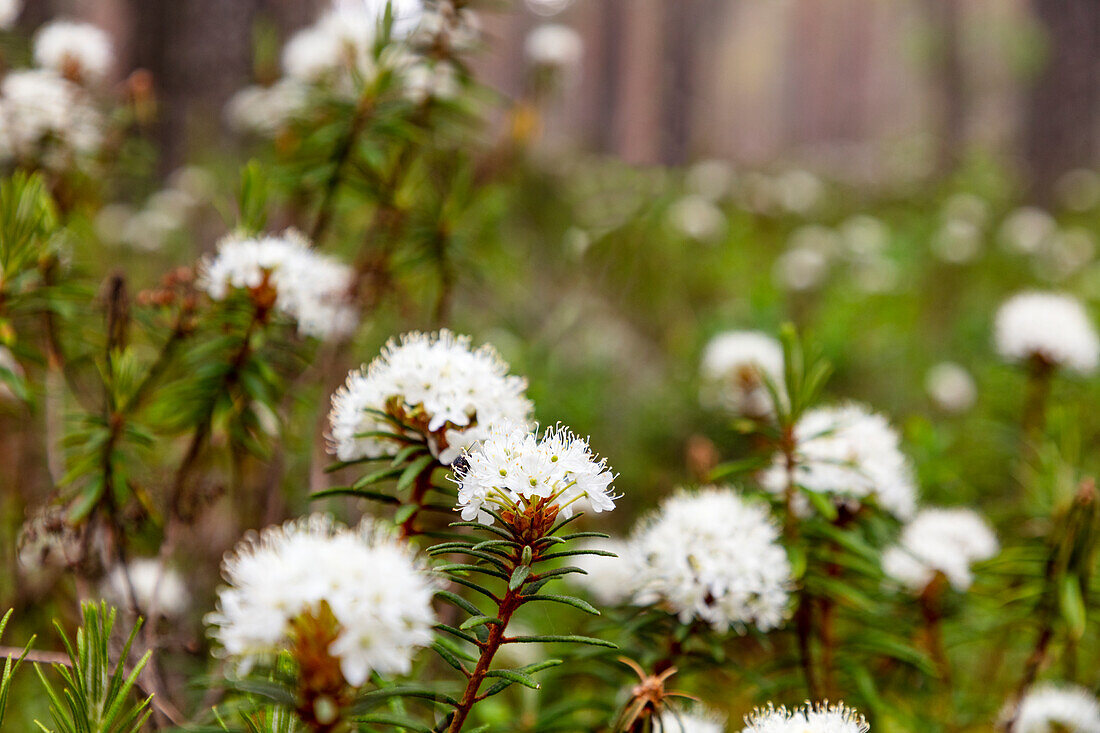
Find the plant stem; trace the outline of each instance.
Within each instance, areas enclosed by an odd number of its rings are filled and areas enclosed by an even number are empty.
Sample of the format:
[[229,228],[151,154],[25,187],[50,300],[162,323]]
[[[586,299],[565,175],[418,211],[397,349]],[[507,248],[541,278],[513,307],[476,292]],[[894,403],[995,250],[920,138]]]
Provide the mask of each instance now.
[[1030,443],[1042,433],[1045,427],[1046,407],[1050,392],[1051,383],[1055,368],[1053,364],[1039,356],[1035,356],[1028,363],[1028,374],[1025,403],[1022,421],[1022,434],[1025,441]]
[[490,668],[491,663],[502,642],[505,630],[512,615],[524,600],[520,596],[521,587],[515,590],[508,590],[499,603],[497,617],[501,623],[491,625],[488,638],[481,646],[481,653],[474,671],[470,673],[465,691],[448,729],[449,733],[459,733],[473,705],[481,699],[478,695],[479,688]]
[[347,133],[340,141],[333,156],[334,166],[333,172],[326,182],[316,218],[310,232],[310,240],[316,245],[331,223],[336,195],[347,165],[352,156],[356,142],[373,108],[372,97],[365,91],[360,97]]
[[[819,689],[814,671],[812,648],[812,635],[813,625],[812,600],[804,589],[797,596],[797,605],[794,615],[795,626],[800,663],[810,699],[819,700]],[[798,540],[798,526],[794,504],[797,488],[794,476],[797,463],[794,430],[792,426],[785,426],[779,449],[783,452],[786,475],[785,497],[786,509],[784,520],[784,538],[790,547],[794,547]]]

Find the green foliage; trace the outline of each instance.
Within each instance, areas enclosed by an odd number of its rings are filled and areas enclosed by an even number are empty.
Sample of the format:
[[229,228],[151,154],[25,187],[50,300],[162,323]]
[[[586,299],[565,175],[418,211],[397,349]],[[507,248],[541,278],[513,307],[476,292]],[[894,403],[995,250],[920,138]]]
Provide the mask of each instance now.
[[136,733],[141,730],[152,713],[149,697],[135,701],[133,693],[138,678],[153,653],[149,650],[135,662],[129,672],[125,670],[131,646],[141,625],[136,625],[119,651],[112,655],[112,637],[117,611],[104,602],[98,606],[89,602],[82,605],[83,623],[76,633],[75,643],[70,642],[58,624],[58,631],[70,660],[68,664],[51,664],[55,675],[61,679],[60,691],[37,663],[35,668],[50,702],[52,728],[36,721],[41,729],[50,733]]

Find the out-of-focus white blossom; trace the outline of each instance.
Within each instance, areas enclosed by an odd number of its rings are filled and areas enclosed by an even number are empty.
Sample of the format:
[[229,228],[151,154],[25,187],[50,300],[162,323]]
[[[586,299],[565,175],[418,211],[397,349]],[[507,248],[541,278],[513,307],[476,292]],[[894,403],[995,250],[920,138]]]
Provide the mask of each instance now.
[[267,286],[275,290],[274,308],[296,320],[300,334],[324,339],[341,337],[352,332],[357,324],[357,311],[348,299],[353,277],[352,269],[331,257],[312,251],[306,238],[293,229],[280,234],[249,237],[232,234],[220,240],[215,256],[204,259],[200,265],[200,286],[215,300],[223,300],[231,289],[245,289],[253,291]]
[[842,222],[839,228],[841,240],[849,253],[858,258],[873,257],[879,255],[888,247],[890,240],[890,232],[889,227],[877,218],[867,215],[855,215]]
[[781,626],[787,615],[789,591],[792,584],[791,567],[785,550],[779,541],[779,530],[764,503],[748,501],[727,488],[708,487],[696,492],[683,491],[664,501],[657,512],[643,521],[631,536],[628,560],[636,566],[633,583],[635,604],[664,606],[683,623],[698,619],[723,632],[731,628],[742,634],[750,625],[764,632]]
[[853,263],[853,279],[857,287],[865,293],[888,293],[896,289],[900,275],[898,265],[892,260],[883,256],[875,256]]
[[653,728],[661,733],[724,733],[726,721],[722,716],[712,711],[695,706],[689,711],[673,711],[667,710],[660,716],[659,727]]
[[173,619],[186,611],[190,601],[190,595],[184,580],[174,569],[164,567],[159,560],[152,558],[141,558],[130,561],[125,567],[116,564],[106,576],[102,590],[104,597],[115,606],[126,609],[136,607],[141,614],[147,615],[155,611],[160,616]]
[[942,217],[944,221],[954,220],[965,221],[981,231],[989,224],[990,212],[988,203],[982,197],[969,193],[958,193],[953,195],[945,201],[942,212]]
[[75,156],[89,156],[95,153],[102,141],[102,119],[85,90],[51,70],[36,69],[11,71],[0,83],[0,115],[3,119],[2,128],[13,153],[19,157],[36,159],[47,167],[60,168],[73,164]]
[[[443,330],[436,333],[411,332],[389,341],[370,365],[349,374],[345,385],[334,394],[329,419],[329,448],[343,461],[378,457],[395,454],[406,443],[370,433],[401,433],[412,439],[425,439],[438,459],[449,466],[467,447],[489,436],[489,426],[500,421],[526,425],[533,408],[526,396],[526,379],[508,374],[508,366],[491,345],[472,349],[470,337]],[[402,423],[420,429],[420,435],[401,429],[376,413],[387,413]]]
[[1058,200],[1066,209],[1077,212],[1084,212],[1096,208],[1100,201],[1100,174],[1093,170],[1081,168],[1068,171],[1059,178],[1055,185],[1055,193]]
[[289,76],[270,86],[249,86],[237,91],[226,104],[225,112],[227,121],[232,129],[239,133],[249,133],[264,136],[271,136],[283,129],[296,114],[307,106],[308,91],[304,85],[295,78]]
[[790,711],[784,707],[775,708],[771,703],[765,708],[756,710],[745,718],[745,726],[740,733],[868,733],[869,727],[862,715],[841,703],[833,705],[826,703],[807,703]]
[[995,321],[994,338],[998,353],[1008,361],[1021,362],[1038,359],[1055,366],[1067,368],[1082,374],[1089,374],[1095,370],[1100,359],[1100,341],[1087,312],[1081,302],[1066,294],[1032,291],[1018,294],[1008,299],[998,310]]
[[81,558],[82,532],[67,521],[65,508],[54,505],[48,505],[38,509],[28,517],[21,528],[16,545],[18,559],[21,566],[30,571],[34,572],[50,569],[68,568]]
[[0,30],[7,30],[14,26],[23,8],[23,0],[0,0]]
[[700,397],[704,405],[721,407],[735,414],[759,417],[770,415],[773,411],[772,398],[765,384],[765,377],[770,378],[781,390],[783,378],[783,348],[775,338],[758,331],[729,331],[717,335],[709,341],[704,351],[701,364],[702,387]]
[[403,77],[404,90],[407,98],[416,103],[423,103],[429,99],[442,100],[449,100],[458,96],[460,89],[457,73],[454,66],[448,62],[440,60],[433,62],[423,62],[415,64],[404,72]]
[[95,82],[104,79],[110,71],[114,58],[112,43],[107,33],[95,25],[64,20],[54,20],[38,30],[34,40],[34,61],[42,68],[51,70],[67,78],[77,81]]
[[527,430],[527,426],[499,423],[490,427],[489,436],[465,453],[466,465],[457,471],[458,507],[464,520],[477,520],[488,525],[494,518],[484,510],[488,508],[522,512],[539,505],[558,506],[562,517],[568,518],[577,510],[590,510],[597,513],[614,509],[616,497],[612,492],[613,475],[603,460],[592,454],[587,441],[560,425],[545,429],[540,436]]
[[667,212],[668,223],[679,233],[697,241],[710,242],[721,238],[726,229],[726,218],[722,210],[702,196],[689,194],[672,203]]
[[580,64],[583,53],[583,42],[580,35],[573,29],[562,24],[548,23],[539,26],[529,33],[525,42],[525,53],[529,61],[536,66],[565,71],[574,69]]
[[573,0],[526,0],[526,4],[529,9],[537,15],[549,17],[557,14],[568,8],[573,2]]
[[732,189],[735,178],[735,173],[730,163],[724,160],[711,159],[697,162],[690,167],[685,178],[686,187],[694,193],[712,202],[718,201],[728,196]]
[[834,229],[818,224],[806,224],[792,231],[787,241],[787,250],[793,250],[805,248],[819,253],[828,259],[834,258],[842,255],[843,245],[841,237]]
[[787,289],[795,291],[805,291],[817,287],[824,279],[828,271],[828,262],[825,255],[818,250],[805,247],[799,247],[785,251],[775,262],[774,269],[774,276],[777,284]]
[[[911,465],[900,449],[900,438],[884,417],[856,403],[841,406],[818,408],[805,413],[795,427],[795,454],[794,483],[810,491],[828,495],[845,505],[856,507],[865,499],[872,498],[885,510],[902,519],[912,518],[916,508],[917,490]],[[777,454],[773,464],[760,475],[761,486],[774,493],[785,493],[788,479],[784,455]],[[797,501],[806,498],[796,494]]]
[[[1031,686],[1021,700],[1016,711],[1010,733],[1100,733],[1100,703],[1090,691],[1078,685],[1043,682]],[[1005,718],[1012,718],[1012,711],[1006,709]]]
[[1077,272],[1093,260],[1096,249],[1096,243],[1091,231],[1082,227],[1067,227],[1059,230],[1045,240],[1045,244],[1035,255],[1033,265],[1036,275],[1045,280],[1055,282],[1063,280]]
[[882,564],[884,572],[918,595],[941,572],[955,590],[966,591],[972,583],[971,564],[993,557],[998,551],[998,543],[995,535],[983,518],[971,510],[960,508],[944,509],[933,508],[922,510],[903,528],[898,545],[889,548],[883,553]]
[[426,8],[417,28],[410,41],[416,46],[437,49],[441,48],[450,53],[464,53],[476,48],[481,39],[481,24],[478,15],[468,7],[456,8],[452,0],[442,0],[434,5]]
[[573,558],[572,565],[584,570],[586,574],[569,575],[571,582],[585,590],[602,606],[614,606],[621,605],[629,601],[638,580],[637,565],[631,558],[632,546],[628,541],[609,539],[588,540],[576,549],[595,550],[614,553],[617,557],[611,557],[604,555],[579,555]]
[[980,253],[982,244],[982,230],[969,220],[958,218],[952,218],[944,221],[932,239],[932,251],[941,260],[954,264],[962,264],[972,261]]
[[219,590],[216,610],[205,617],[212,637],[221,645],[223,652],[247,671],[256,661],[270,659],[289,646],[292,622],[307,614],[319,618],[325,605],[338,626],[338,634],[327,651],[338,660],[345,680],[352,686],[362,685],[373,671],[385,675],[409,673],[414,652],[432,642],[435,619],[431,604],[436,582],[409,547],[390,531],[366,517],[356,529],[350,529],[320,514],[248,534],[223,561],[222,572],[227,585]]
[[820,204],[825,192],[824,184],[816,175],[808,171],[799,169],[793,169],[777,175],[773,181],[775,194],[779,204],[786,211],[797,214],[808,214]]
[[935,404],[942,410],[949,413],[961,413],[971,409],[977,398],[977,388],[971,375],[965,368],[955,362],[942,362],[933,366],[928,372],[925,379],[925,389]]
[[1002,244],[1011,251],[1023,254],[1031,254],[1037,252],[1057,229],[1057,223],[1049,213],[1037,207],[1028,206],[1016,209],[1007,216],[1002,223],[999,234]]

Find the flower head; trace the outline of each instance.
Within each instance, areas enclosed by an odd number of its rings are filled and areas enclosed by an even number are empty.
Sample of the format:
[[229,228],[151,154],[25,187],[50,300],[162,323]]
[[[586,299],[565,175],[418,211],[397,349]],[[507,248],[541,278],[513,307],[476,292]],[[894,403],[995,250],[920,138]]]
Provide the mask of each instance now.
[[862,715],[841,703],[836,704],[807,702],[803,706],[790,710],[784,707],[775,708],[771,703],[765,708],[756,710],[745,718],[745,726],[740,733],[842,733],[868,733],[869,727]]
[[13,26],[21,13],[23,4],[22,0],[0,0],[0,29],[6,30]]
[[[840,502],[857,507],[861,500],[873,497],[882,508],[901,519],[907,519],[913,515],[916,505],[916,484],[909,461],[900,450],[898,436],[885,418],[857,404],[820,408],[806,412],[794,429],[795,453],[794,483],[808,490],[829,495]],[[764,471],[760,479],[762,486],[774,493],[783,493],[787,485],[785,456],[777,455],[773,465]]]
[[967,590],[972,582],[970,563],[991,558],[998,552],[998,543],[996,537],[984,519],[970,509],[924,509],[902,529],[899,545],[887,549],[882,558],[884,572],[917,593],[923,591],[938,573],[942,573],[956,590]]
[[1100,340],[1084,307],[1078,300],[1068,295],[1046,292],[1024,292],[1010,298],[998,310],[995,321],[995,342],[997,350],[1007,361],[1020,362],[1038,359],[1052,366],[1064,367],[1082,374],[1094,372],[1100,360]]
[[525,44],[525,54],[532,64],[541,67],[560,70],[570,70],[579,65],[583,52],[583,42],[579,34],[573,29],[567,26],[555,23],[546,23],[535,28],[527,37]]
[[17,156],[40,158],[42,163],[52,168],[58,168],[72,163],[72,155],[90,156],[97,150],[102,140],[102,120],[85,90],[50,69],[11,71],[0,83],[0,127],[4,128],[7,144]]
[[977,388],[973,378],[963,366],[953,362],[940,362],[931,368],[926,375],[925,388],[935,404],[944,411],[950,413],[960,413],[969,410],[974,404],[977,398]]
[[779,540],[779,531],[765,504],[750,502],[727,488],[709,487],[696,492],[682,491],[661,504],[659,511],[641,523],[632,535],[628,556],[633,572],[634,603],[641,605],[664,604],[685,624],[697,618],[722,631],[732,628],[742,633],[750,624],[765,632],[781,625],[786,617],[789,590],[792,584],[790,562]]
[[703,354],[701,369],[703,383],[701,398],[705,404],[720,406],[733,413],[758,417],[773,414],[772,398],[765,385],[765,377],[779,384],[783,377],[783,351],[778,341],[765,333],[754,331],[729,331],[717,335],[708,343]]
[[[517,525],[526,520],[552,522],[557,513],[569,518],[577,507],[598,512],[614,510],[616,496],[610,491],[614,477],[603,460],[593,455],[586,440],[578,437],[565,427],[558,425],[544,430],[541,436],[531,432],[524,426],[511,423],[498,423],[490,428],[488,437],[465,453],[466,465],[456,472],[459,486],[458,506],[464,519],[492,523],[493,519],[486,509],[496,510],[507,518],[514,517]],[[549,529],[540,525],[534,530]]]
[[158,614],[172,619],[183,613],[189,605],[189,593],[183,578],[173,569],[163,567],[159,561],[153,558],[141,558],[128,562],[126,566],[116,565],[108,573],[104,582],[103,595],[115,606],[127,609],[135,606],[143,614],[148,615],[155,610]]
[[627,541],[612,539],[590,540],[581,544],[578,549],[593,550],[615,553],[615,557],[593,554],[577,555],[571,564],[585,572],[571,576],[572,583],[583,589],[603,606],[615,606],[627,602],[630,598],[637,580],[636,565],[631,559],[632,545]]
[[666,710],[661,716],[658,730],[662,733],[722,733],[725,729],[725,721],[723,717],[711,711],[699,709],[693,709],[687,712]]
[[[443,330],[433,333],[411,332],[389,341],[369,365],[348,375],[346,384],[334,394],[330,414],[330,449],[341,461],[379,457],[395,453],[404,443],[387,437],[367,433],[400,433],[416,439],[415,427],[441,462],[449,465],[466,447],[487,436],[491,424],[507,420],[519,424],[528,422],[533,406],[526,396],[526,379],[508,374],[509,367],[489,344],[473,349],[470,337]],[[377,413],[385,413],[407,428],[400,428]]]
[[56,20],[44,26],[36,33],[34,43],[34,59],[40,67],[54,71],[71,80],[81,82],[102,80],[109,72],[114,59],[111,41],[106,32],[94,25],[63,20]]
[[1030,688],[1019,703],[1010,733],[1100,733],[1100,703],[1092,693],[1080,686],[1063,684],[1039,683]]
[[382,674],[401,674],[409,672],[414,651],[431,643],[434,620],[431,604],[436,582],[415,558],[411,548],[386,529],[365,518],[357,529],[349,529],[320,514],[250,534],[223,560],[222,571],[228,585],[218,591],[217,610],[206,617],[212,635],[246,671],[256,660],[268,658],[292,644],[299,629],[310,629],[330,615],[336,629],[326,652],[337,661],[344,679],[353,686],[362,685],[372,671]]
[[300,334],[323,338],[339,337],[352,332],[357,324],[357,314],[349,299],[353,275],[351,269],[333,258],[315,252],[304,237],[293,229],[282,234],[251,237],[230,234],[219,243],[216,255],[201,262],[200,285],[214,300],[224,300],[231,289],[247,290],[259,306],[272,307],[296,320]]

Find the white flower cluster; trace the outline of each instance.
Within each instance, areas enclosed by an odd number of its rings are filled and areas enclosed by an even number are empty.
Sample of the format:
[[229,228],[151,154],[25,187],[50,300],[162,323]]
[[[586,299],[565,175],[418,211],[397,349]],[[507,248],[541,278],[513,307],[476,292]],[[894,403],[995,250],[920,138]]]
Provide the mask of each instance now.
[[1040,683],[1030,687],[1019,704],[1010,733],[1100,733],[1100,701],[1085,688],[1075,685]]
[[752,715],[745,717],[745,726],[740,733],[868,733],[869,726],[861,714],[841,703],[833,705],[826,703],[807,703],[791,711],[784,707],[775,708],[770,703],[767,708],[755,710]]
[[572,71],[580,64],[584,49],[581,37],[575,30],[565,25],[554,23],[545,23],[535,28],[527,37],[525,43],[525,53],[529,61],[535,66],[560,71]]
[[116,564],[106,576],[102,590],[103,596],[114,605],[127,610],[135,606],[144,615],[152,614],[154,607],[157,614],[169,618],[175,618],[186,610],[190,602],[189,593],[185,582],[176,570],[164,567],[156,558],[140,558],[131,561],[124,566]]
[[44,26],[36,33],[34,43],[34,58],[39,67],[53,71],[69,79],[79,82],[100,82],[109,74],[114,58],[112,43],[106,32],[94,25],[63,20],[56,20]]
[[0,0],[0,29],[6,30],[11,28],[16,22],[22,10],[23,3],[22,0]]
[[[361,84],[376,78],[382,69],[395,73],[405,98],[420,105],[430,99],[451,99],[459,93],[459,71],[449,58],[474,47],[481,35],[476,15],[467,8],[456,8],[449,0],[442,0],[427,8],[422,0],[336,0],[314,23],[292,35],[282,50],[282,65],[285,76],[271,86],[251,86],[239,91],[228,103],[225,114],[233,129],[271,137],[292,119],[309,110],[311,94],[319,89],[342,98],[355,99]],[[381,28],[388,6],[393,19],[388,46],[378,49]]]
[[1084,307],[1077,299],[1065,294],[1045,292],[1024,292],[1010,298],[998,310],[995,321],[995,345],[1001,356],[1010,361],[1023,362],[1037,358],[1053,366],[1064,367],[1082,374],[1092,373],[1100,362],[1100,340]]
[[[873,497],[882,508],[904,521],[913,516],[916,506],[917,490],[911,465],[900,449],[898,435],[883,416],[876,414],[857,404],[820,408],[806,412],[795,427],[796,463],[793,477],[795,484],[808,490],[832,496],[836,500],[855,506],[861,500]],[[760,476],[761,486],[774,493],[782,494],[786,489],[788,479],[784,456],[780,454]]]
[[950,509],[931,508],[922,510],[902,530],[898,545],[887,549],[882,556],[883,571],[916,594],[922,592],[938,573],[942,573],[954,589],[961,591],[968,589],[972,582],[971,563],[992,558],[999,550],[996,536],[982,517],[971,510],[959,508]]
[[102,118],[86,90],[50,69],[24,69],[9,72],[0,83],[0,157],[30,159],[54,170],[72,165],[75,159],[91,157],[99,148],[102,141]]
[[778,341],[767,334],[755,331],[730,331],[716,335],[707,345],[702,356],[701,373],[703,383],[700,396],[704,405],[724,408],[734,414],[758,417],[770,415],[774,412],[770,393],[765,386],[764,377],[770,378],[777,386],[783,382],[783,351]]
[[216,256],[205,258],[200,265],[200,286],[215,300],[224,300],[232,289],[257,289],[265,286],[275,289],[275,309],[295,319],[301,334],[325,339],[342,337],[353,332],[358,322],[357,312],[349,298],[354,275],[349,267],[332,258],[312,250],[307,239],[293,229],[280,234],[249,237],[232,234],[219,241]]
[[661,733],[723,733],[725,729],[725,720],[719,715],[708,710],[694,709],[688,712],[667,711],[660,717],[659,728],[653,728]]
[[791,566],[779,538],[779,532],[765,504],[747,501],[729,489],[710,487],[696,492],[683,491],[664,501],[658,512],[641,523],[632,535],[624,561],[630,569],[635,605],[666,605],[684,624],[697,619],[722,632],[732,628],[742,633],[750,624],[765,632],[783,624],[787,614],[789,591],[792,585]]
[[228,586],[219,590],[216,610],[204,619],[226,654],[239,662],[242,671],[286,648],[293,620],[307,614],[318,615],[325,603],[338,625],[338,634],[327,651],[338,660],[345,680],[354,687],[364,683],[372,671],[383,675],[408,673],[415,650],[430,644],[435,619],[431,604],[435,588],[433,577],[415,558],[412,549],[383,527],[365,518],[357,529],[350,529],[323,515],[316,515],[249,534],[223,562],[222,571]]
[[616,496],[610,491],[614,476],[606,465],[606,461],[593,455],[587,442],[560,425],[545,429],[541,436],[531,433],[525,426],[498,422],[490,428],[488,437],[465,453],[466,465],[457,472],[458,492],[458,507],[464,520],[475,520],[488,524],[494,520],[484,509],[523,510],[542,501],[559,506],[561,517],[571,517],[575,509],[590,509],[597,513],[614,509]]
[[945,412],[955,414],[967,411],[975,404],[978,396],[977,387],[973,378],[965,367],[953,362],[941,362],[930,368],[926,376],[925,387],[936,406]]
[[487,436],[490,425],[503,421],[524,425],[530,418],[532,406],[526,395],[526,379],[508,374],[509,367],[489,344],[473,349],[470,337],[443,330],[436,333],[411,332],[389,341],[370,365],[349,374],[345,385],[334,394],[330,414],[330,450],[343,461],[392,455],[404,444],[389,438],[364,435],[373,432],[403,432],[410,437],[422,437],[398,428],[370,410],[389,414],[405,424],[421,430],[435,456],[448,466],[467,448]]

